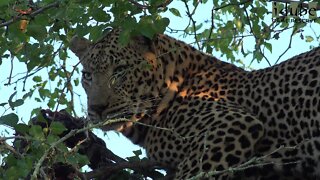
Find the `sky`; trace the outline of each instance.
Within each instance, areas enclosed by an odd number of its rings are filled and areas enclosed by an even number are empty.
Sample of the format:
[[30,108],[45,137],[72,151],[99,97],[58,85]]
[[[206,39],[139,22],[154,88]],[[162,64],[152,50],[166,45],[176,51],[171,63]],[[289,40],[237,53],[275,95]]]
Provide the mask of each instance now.
[[[134,145],[120,134],[113,132],[109,132],[104,136],[105,133],[99,130],[94,130],[94,132],[105,140],[108,148],[121,157],[127,157],[135,155],[131,151],[141,149],[140,147]],[[9,97],[13,92],[14,85],[10,86],[3,86],[7,81],[6,79],[9,74],[10,66],[10,59],[5,59],[0,67],[0,103],[7,102]],[[181,10],[182,18],[176,17],[169,13],[164,14],[165,17],[169,17],[170,21],[169,27],[175,29],[183,29],[188,23],[188,18],[185,14],[185,9],[183,4],[179,1],[175,1],[170,6]],[[299,35],[293,38],[292,43],[292,48],[282,57],[281,61],[285,60],[291,57],[309,50],[310,45],[319,46],[319,42],[307,43],[300,39]],[[276,58],[277,59],[287,47],[289,40],[290,33],[282,33],[279,40],[272,41],[273,49],[272,53],[266,52],[266,56],[274,63]],[[30,113],[33,108],[38,107],[47,108],[46,103],[38,103],[27,99],[24,104],[16,109],[15,112],[26,122],[29,118]],[[82,116],[86,115],[83,109],[86,109],[86,96],[84,91],[81,86],[75,88],[75,91],[80,95],[75,97],[76,110],[78,115]],[[211,10],[212,6],[208,4],[199,6],[196,12],[195,21],[199,22],[203,22],[211,17]],[[25,66],[21,63],[14,63],[13,75],[22,72],[26,72]],[[69,70],[71,70],[73,65],[77,64],[78,60],[70,51],[70,57],[68,58]],[[256,69],[268,67],[266,60],[259,63],[255,62],[250,66]],[[253,38],[247,38],[244,42],[246,48],[253,49],[255,43]],[[194,38],[186,38],[172,34],[176,38],[189,43],[193,42]],[[16,86],[17,90],[17,97],[20,98],[25,93],[22,93],[22,85],[20,84]],[[0,125],[0,136],[9,136],[4,131],[6,128]],[[247,66],[251,61],[251,57],[242,60]],[[44,78],[47,78],[47,73],[44,71],[39,74]],[[9,113],[10,111],[5,112],[4,109],[0,109],[0,115]],[[312,25],[314,29],[320,29],[320,26],[313,23]],[[27,83],[26,85],[26,89],[32,88],[32,83]],[[271,21],[271,15],[266,15],[266,21]],[[214,52],[214,56],[219,57],[222,55],[218,52]],[[225,16],[226,19],[232,18],[232,16]],[[303,34],[313,33],[310,30],[310,32],[307,31]],[[221,60],[227,61],[223,56]],[[269,9],[271,12],[271,2]],[[79,73],[74,75],[79,76]],[[243,58],[240,55],[239,58]],[[29,82],[33,81],[29,79]]]

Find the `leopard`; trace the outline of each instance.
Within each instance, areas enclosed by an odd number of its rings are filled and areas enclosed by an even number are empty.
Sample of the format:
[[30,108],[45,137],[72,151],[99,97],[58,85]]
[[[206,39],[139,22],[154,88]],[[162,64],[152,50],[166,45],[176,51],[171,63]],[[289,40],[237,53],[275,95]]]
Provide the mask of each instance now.
[[121,133],[133,142],[144,148],[149,159],[175,168],[174,179],[273,179],[320,179],[320,47],[316,47],[309,51],[293,57],[285,61],[263,69],[253,70],[247,70],[203,52],[184,42],[164,34],[156,34],[152,38],[137,34],[130,36],[127,43],[123,43],[122,36],[123,30],[115,28],[106,33],[100,40],[92,42],[83,37],[74,36],[70,41],[70,49],[78,58],[83,68],[81,80],[82,85],[87,95],[88,115],[91,122],[101,122],[106,120],[120,118],[128,121],[116,121],[101,128],[106,131],[117,131]]

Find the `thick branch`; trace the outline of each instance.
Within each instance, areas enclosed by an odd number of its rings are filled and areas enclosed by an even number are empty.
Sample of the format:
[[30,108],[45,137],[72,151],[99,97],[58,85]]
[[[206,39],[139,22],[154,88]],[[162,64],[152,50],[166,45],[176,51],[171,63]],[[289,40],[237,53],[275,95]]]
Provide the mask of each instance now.
[[[73,117],[65,111],[55,112],[48,110],[42,110],[41,112],[43,117],[49,121],[46,123],[40,122],[35,118],[32,119],[33,124],[40,125],[42,128],[54,121],[61,122],[68,130],[64,132],[60,135],[61,139],[51,144],[50,148],[46,150],[41,158],[36,164],[31,178],[36,179],[41,169],[44,165],[48,154],[60,143],[65,143],[67,147],[74,149],[78,149],[80,154],[88,156],[89,162],[89,167],[94,171],[87,173],[80,173],[79,176],[88,178],[84,179],[99,178],[107,178],[120,170],[127,168],[131,169],[140,174],[142,174],[153,179],[163,176],[163,175],[155,170],[156,168],[160,168],[168,170],[173,170],[173,167],[169,167],[159,163],[147,160],[135,162],[130,162],[116,155],[108,149],[104,141],[88,130],[93,128],[107,125],[116,122],[129,121],[125,119],[114,119],[87,126],[86,127],[84,119]],[[62,166],[66,166],[66,164],[62,164]],[[59,169],[58,167],[53,169]]]
[[109,174],[111,174],[120,170],[128,168],[133,170],[140,171],[144,169],[149,169],[150,171],[150,167],[159,167],[160,165],[159,163],[152,161],[138,161],[136,162],[127,162],[117,163],[103,167],[97,169],[87,173],[85,173],[85,177],[88,179],[89,179],[106,176],[104,175]]
[[[57,7],[59,6],[59,2],[57,0],[56,2],[49,4],[48,5],[38,9],[35,11],[29,14],[28,16],[33,17],[34,17],[39,14],[47,10],[52,8]],[[0,28],[6,26],[7,26],[22,19],[24,17],[22,16],[17,16],[5,22],[0,24]]]

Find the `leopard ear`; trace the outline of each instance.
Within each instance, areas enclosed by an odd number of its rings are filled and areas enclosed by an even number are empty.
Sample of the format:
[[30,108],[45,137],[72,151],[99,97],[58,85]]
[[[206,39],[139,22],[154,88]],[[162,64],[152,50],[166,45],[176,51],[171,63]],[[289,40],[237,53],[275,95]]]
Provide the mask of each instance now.
[[76,54],[76,56],[78,56],[80,58],[84,55],[91,44],[91,42],[85,38],[81,37],[78,37],[77,35],[73,37],[70,42],[70,48],[72,52]]
[[134,46],[135,50],[139,51],[143,53],[148,52],[154,52],[154,47],[153,40],[147,37],[142,35],[140,35],[132,37],[130,43],[129,43],[133,48]]
[[134,36],[131,40],[129,44],[135,51],[140,53],[144,58],[146,60],[151,64],[153,64],[155,67],[156,65],[156,60],[158,56],[157,57],[157,53],[154,42],[154,39],[151,39],[145,36],[139,35],[141,36]]

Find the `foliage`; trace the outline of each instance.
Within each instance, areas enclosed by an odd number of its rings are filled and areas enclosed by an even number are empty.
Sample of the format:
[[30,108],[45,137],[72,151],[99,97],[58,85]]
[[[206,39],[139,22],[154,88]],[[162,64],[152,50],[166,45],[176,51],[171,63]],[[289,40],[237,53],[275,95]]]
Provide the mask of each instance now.
[[[70,38],[75,35],[85,36],[94,41],[100,38],[111,27],[119,27],[124,30],[121,36],[121,43],[126,44],[132,35],[139,34],[151,38],[157,33],[172,33],[194,39],[194,45],[199,49],[208,53],[219,52],[232,62],[244,63],[237,55],[241,53],[243,57],[252,57],[252,61],[267,61],[270,65],[279,61],[284,53],[290,48],[293,37],[300,37],[300,40],[319,45],[320,34],[312,26],[320,24],[320,18],[316,18],[313,23],[297,22],[293,23],[284,21],[280,22],[272,21],[271,16],[271,3],[263,0],[244,0],[240,1],[214,0],[183,0],[175,2],[168,0],[149,0],[145,1],[125,0],[36,0],[0,0],[0,9],[0,66],[8,66],[9,74],[2,74],[7,80],[2,85],[14,87],[14,91],[0,105],[4,110],[3,114],[0,118],[0,126],[5,126],[18,132],[28,134],[26,138],[33,141],[28,147],[30,154],[23,159],[19,158],[19,153],[12,149],[10,143],[7,143],[8,137],[0,139],[1,158],[0,179],[13,179],[24,178],[34,171],[34,166],[54,142],[58,141],[58,136],[64,129],[60,123],[54,123],[44,129],[36,125],[28,126],[26,122],[19,121],[22,117],[16,112],[16,108],[23,107],[26,101],[38,102],[53,110],[64,108],[75,115],[76,111],[74,101],[75,89],[79,84],[79,80],[76,76],[79,70],[77,64],[71,68],[67,60],[72,55],[68,50]],[[77,153],[72,154],[68,148],[62,144],[58,147],[59,151],[50,153],[49,163],[60,162],[66,162],[72,164],[83,165],[87,162]],[[273,52],[272,42],[276,42],[285,31],[291,34],[288,41],[287,47],[277,60],[271,61],[266,56],[266,51]],[[188,19],[188,23],[184,26],[177,28],[170,23],[173,18]],[[205,6],[211,6],[211,11],[205,12],[206,19],[196,20],[198,15]],[[33,107],[30,117],[39,113],[40,107]],[[15,66],[22,66],[22,70],[14,73]],[[247,38],[253,40],[255,44],[245,44]],[[17,86],[22,87],[21,91],[16,90]],[[121,172],[123,176],[127,176],[126,172]],[[19,140],[15,135],[11,138]],[[308,28],[312,30],[305,33]]]

